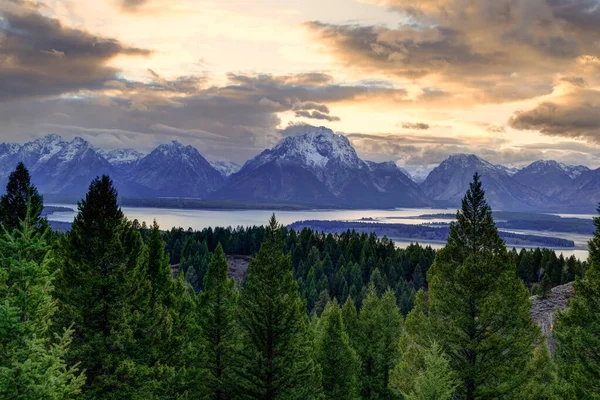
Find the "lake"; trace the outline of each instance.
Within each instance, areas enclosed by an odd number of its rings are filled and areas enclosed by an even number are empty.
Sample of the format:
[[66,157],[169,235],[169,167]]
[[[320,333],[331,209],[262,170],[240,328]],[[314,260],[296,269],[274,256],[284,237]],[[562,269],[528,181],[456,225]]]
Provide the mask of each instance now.
[[[131,220],[137,219],[140,223],[145,222],[150,225],[155,219],[162,229],[174,227],[191,228],[195,230],[218,226],[227,227],[265,225],[274,212],[280,223],[287,225],[297,221],[306,220],[359,221],[385,223],[421,224],[426,223],[449,223],[453,218],[416,218],[421,215],[442,214],[455,214],[456,209],[410,208],[383,210],[312,210],[290,211],[242,210],[204,210],[128,207],[122,207],[124,214]],[[545,232],[530,230],[520,230],[515,232],[559,237],[573,240],[577,246],[573,249],[556,249],[557,253],[561,253],[566,257],[573,255],[583,260],[588,258],[587,241],[591,238],[585,235],[569,233]],[[47,204],[48,206],[67,207],[74,211],[53,213],[48,216],[48,220],[63,222],[72,222],[76,214],[77,205],[73,204]],[[420,243],[438,249],[444,246],[444,242],[428,242],[422,241]],[[406,247],[412,241],[404,239],[398,239],[394,242],[400,247]],[[591,215],[568,214],[572,218],[590,219]]]

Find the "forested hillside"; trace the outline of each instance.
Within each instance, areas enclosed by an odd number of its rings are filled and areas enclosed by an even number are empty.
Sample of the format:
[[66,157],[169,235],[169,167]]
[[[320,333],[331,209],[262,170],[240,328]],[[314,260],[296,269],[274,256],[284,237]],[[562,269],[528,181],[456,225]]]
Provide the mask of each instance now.
[[[62,234],[52,232],[42,214],[43,201],[21,163],[10,177],[6,193],[0,200],[0,221],[4,232],[0,239],[0,399],[409,399],[591,399],[600,397],[598,380],[600,341],[600,218],[596,218],[589,262],[558,258],[552,250],[508,251],[496,228],[477,173],[449,230],[447,246],[438,252],[416,244],[400,250],[389,239],[350,231],[333,234],[283,228],[274,217],[263,227],[205,229],[197,232],[175,229],[163,232],[156,223],[149,227],[126,219],[118,204],[118,195],[108,175],[93,180],[69,232]],[[543,335],[530,316],[530,292],[551,296],[550,287],[575,280],[575,294],[567,310],[559,314],[553,331],[555,353],[550,355]],[[228,277],[227,255],[251,255],[248,271],[240,281]]]

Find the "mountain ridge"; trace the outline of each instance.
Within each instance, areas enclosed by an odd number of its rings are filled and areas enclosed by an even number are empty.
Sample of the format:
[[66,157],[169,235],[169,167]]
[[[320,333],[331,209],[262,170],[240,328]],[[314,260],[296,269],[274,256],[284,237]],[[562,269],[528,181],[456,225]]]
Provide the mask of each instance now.
[[82,196],[93,178],[104,173],[111,175],[122,195],[134,198],[184,197],[223,201],[299,203],[321,207],[326,206],[357,208],[423,207],[437,206],[458,207],[474,171],[480,172],[491,206],[497,209],[518,210],[593,210],[600,195],[600,172],[581,165],[567,165],[551,160],[539,160],[519,169],[493,164],[473,154],[453,154],[432,170],[422,182],[417,183],[407,170],[390,161],[380,163],[361,159],[347,138],[326,127],[297,127],[295,134],[286,136],[272,148],[265,150],[241,166],[228,161],[209,161],[194,147],[175,141],[160,145],[148,154],[134,149],[101,149],[78,137],[68,141],[53,133],[23,144],[0,143],[0,184],[4,185],[17,162],[23,161],[30,170],[33,181],[43,194]]

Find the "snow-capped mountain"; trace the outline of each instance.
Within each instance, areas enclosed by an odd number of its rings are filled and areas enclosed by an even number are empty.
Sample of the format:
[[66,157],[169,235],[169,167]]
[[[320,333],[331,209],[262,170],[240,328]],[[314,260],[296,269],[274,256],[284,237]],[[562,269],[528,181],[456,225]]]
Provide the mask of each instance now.
[[522,210],[542,207],[547,205],[547,198],[529,187],[521,184],[510,176],[505,169],[494,165],[474,155],[458,154],[449,157],[431,172],[421,187],[430,198],[439,203],[454,206],[459,205],[468,187],[474,173],[478,172],[481,176],[488,202],[494,209],[503,209]]
[[129,164],[134,163],[138,161],[144,157],[144,153],[138,151],[133,149],[121,149],[107,150],[99,149],[98,151],[111,165],[118,166],[123,166]]
[[239,164],[229,161],[210,161],[211,166],[221,173],[222,176],[226,178],[234,173],[239,171],[241,167]]
[[519,168],[514,167],[510,167],[502,165],[497,165],[495,166],[506,172],[509,176],[513,176],[519,172],[520,171]]
[[320,205],[373,206],[388,207],[414,205],[425,205],[429,203],[417,185],[413,182],[392,163],[393,165],[370,163],[361,160],[347,138],[324,127],[297,126],[295,134],[284,139],[271,149],[266,150],[243,166],[240,171],[230,176],[223,187],[211,197],[222,199],[245,201],[272,201]]
[[152,190],[159,196],[176,197],[204,197],[221,186],[224,178],[193,146],[186,146],[177,141],[171,143],[160,145],[152,152],[138,161],[128,174],[127,179]]
[[584,172],[589,171],[589,168],[582,166],[571,166],[551,160],[541,160],[535,162],[520,170],[514,175],[514,179],[520,183],[533,189],[549,197],[561,197],[562,193],[570,191],[570,187],[574,184],[574,180]]
[[424,182],[429,174],[435,167],[430,165],[424,165],[418,166],[412,165],[408,166],[406,165],[402,167],[399,167],[401,171],[411,178],[415,183],[420,184]]
[[[600,198],[600,170],[591,170],[584,166],[570,166],[550,160],[537,161],[520,170],[490,163],[474,155],[459,154],[451,156],[431,171],[422,184],[414,183],[417,166],[404,171],[392,162],[377,163],[361,160],[347,138],[326,128],[302,126],[271,149],[266,150],[240,167],[236,164],[225,161],[208,162],[195,148],[176,142],[161,145],[147,155],[133,149],[119,149],[108,151],[96,148],[82,138],[67,141],[54,133],[24,144],[0,143],[0,185],[4,186],[10,173],[19,161],[23,161],[31,173],[33,182],[43,194],[67,196],[74,200],[84,195],[92,179],[101,174],[110,174],[122,197],[190,197],[237,201],[291,203],[317,206],[376,208],[421,206],[458,206],[475,172],[480,172],[488,201],[495,209],[514,210],[575,210],[592,211]],[[430,167],[423,166],[421,173]]]
[[200,154],[196,149],[190,146],[184,146],[177,142],[160,146],[144,158],[140,152],[128,149],[107,151],[95,148],[88,142],[78,137],[69,142],[63,140],[59,135],[52,134],[21,145],[11,144],[0,144],[0,185],[5,185],[9,175],[18,162],[23,162],[31,173],[33,182],[43,194],[57,194],[76,197],[85,194],[90,183],[94,178],[102,174],[109,174],[122,195],[129,197],[175,196],[188,197],[202,197],[219,186],[224,178]]
[[13,144],[0,145],[0,176],[3,185],[6,181],[8,176],[18,162],[23,162],[31,172],[33,182],[42,193],[80,194],[85,192],[91,180],[99,174],[113,172],[109,163],[87,142],[80,138],[76,138],[69,142],[64,141],[59,135],[51,134],[20,146]]

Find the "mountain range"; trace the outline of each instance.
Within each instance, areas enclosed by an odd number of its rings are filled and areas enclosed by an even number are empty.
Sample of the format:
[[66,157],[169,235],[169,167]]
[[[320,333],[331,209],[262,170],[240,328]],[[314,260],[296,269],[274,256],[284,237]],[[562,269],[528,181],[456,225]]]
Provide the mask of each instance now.
[[475,171],[481,175],[488,201],[495,209],[512,210],[578,211],[593,212],[600,197],[600,169],[592,170],[584,166],[570,166],[550,160],[537,161],[521,169],[492,164],[474,155],[458,154],[449,157],[427,175],[412,177],[393,162],[378,163],[361,159],[347,138],[325,127],[298,127],[295,135],[284,138],[273,149],[267,149],[241,166],[228,161],[208,161],[193,146],[186,146],[176,141],[161,145],[147,154],[131,149],[106,150],[97,148],[81,138],[65,141],[59,135],[51,134],[24,144],[0,143],[0,185],[5,185],[9,174],[19,161],[23,161],[30,171],[35,185],[46,195],[73,200],[82,196],[93,178],[101,174],[110,174],[121,196],[133,198],[176,197],[250,203],[279,203],[300,204],[319,207],[372,208],[458,206]]

